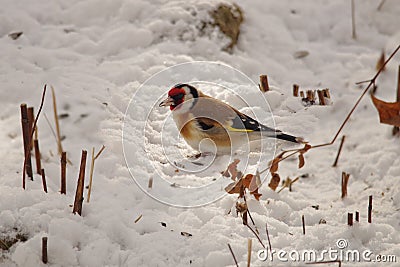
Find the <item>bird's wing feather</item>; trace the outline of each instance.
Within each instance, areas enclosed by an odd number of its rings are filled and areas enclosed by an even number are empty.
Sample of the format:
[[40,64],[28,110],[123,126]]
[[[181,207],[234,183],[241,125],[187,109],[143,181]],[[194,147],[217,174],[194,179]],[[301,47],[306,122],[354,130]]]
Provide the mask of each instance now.
[[279,130],[275,130],[264,125],[263,125],[254,119],[240,112],[234,108],[227,104],[214,98],[210,97],[206,95],[202,95],[197,102],[193,107],[191,111],[198,122],[202,130],[209,130],[211,125],[220,124],[217,126],[223,126],[228,130],[234,132],[249,132],[260,131],[269,133],[272,135],[278,134],[281,132]]

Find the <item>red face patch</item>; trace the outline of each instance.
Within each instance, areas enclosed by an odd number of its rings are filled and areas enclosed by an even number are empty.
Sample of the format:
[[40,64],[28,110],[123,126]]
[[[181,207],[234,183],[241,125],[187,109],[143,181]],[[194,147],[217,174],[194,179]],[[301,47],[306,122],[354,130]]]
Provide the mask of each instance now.
[[184,102],[185,90],[181,88],[175,88],[175,87],[169,90],[171,91],[168,92],[168,96],[174,100],[174,104],[170,106],[170,110],[174,110],[177,106]]
[[185,94],[185,90],[182,88],[173,88],[168,92],[168,96],[172,98],[174,98],[174,97],[179,95],[180,94],[186,95]]

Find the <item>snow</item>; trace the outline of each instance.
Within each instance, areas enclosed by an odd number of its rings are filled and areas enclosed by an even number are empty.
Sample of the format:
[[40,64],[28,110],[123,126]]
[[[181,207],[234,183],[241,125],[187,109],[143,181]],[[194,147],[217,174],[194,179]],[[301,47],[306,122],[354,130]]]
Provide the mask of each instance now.
[[[212,26],[200,32],[201,22],[209,19],[208,11],[218,5],[219,1],[183,0],[49,1],[3,0],[0,12],[0,101],[2,108],[0,115],[1,138],[0,145],[0,237],[24,234],[28,241],[15,243],[8,251],[2,251],[0,266],[45,266],[41,260],[41,239],[48,236],[49,266],[235,266],[226,243],[230,243],[241,267],[247,263],[247,238],[253,238],[252,266],[304,266],[303,262],[261,262],[256,253],[263,248],[235,212],[236,195],[226,195],[223,188],[231,181],[219,175],[235,157],[242,159],[238,169],[250,173],[265,168],[274,151],[274,141],[265,142],[263,153],[242,154],[200,159],[213,161],[210,167],[198,173],[200,166],[188,162],[184,156],[194,153],[179,136],[168,109],[157,107],[170,87],[179,82],[191,82],[209,94],[230,104],[270,126],[304,138],[314,144],[330,141],[363,89],[354,83],[373,77],[377,61],[383,49],[387,55],[400,44],[400,6],[397,1],[389,0],[377,11],[378,1],[356,1],[357,40],[352,39],[350,0],[328,1],[237,1],[245,16],[238,43],[231,53],[221,51],[230,41]],[[282,162],[279,171],[281,178],[302,176],[293,186],[293,191],[272,192],[265,182],[260,189],[262,196],[259,202],[248,195],[248,205],[263,242],[268,245],[264,228],[267,222],[273,249],[285,251],[311,249],[318,251],[336,247],[337,239],[347,239],[350,249],[371,250],[374,255],[396,255],[400,261],[400,192],[398,180],[400,173],[399,140],[391,135],[392,126],[380,125],[377,112],[366,95],[342,132],[347,137],[337,168],[331,168],[339,145],[309,151],[305,156],[306,165],[299,171],[296,159]],[[70,115],[60,120],[61,133],[66,137],[63,146],[72,164],[67,166],[67,195],[60,195],[60,164],[55,139],[44,115],[54,126],[51,94],[48,89],[43,111],[38,123],[42,163],[46,171],[48,194],[43,193],[40,175],[35,175],[34,181],[27,180],[26,191],[21,188],[21,176],[23,156],[19,106],[23,102],[38,109],[44,84],[52,85],[56,91],[58,112]],[[72,214],[81,150],[100,149],[103,144],[107,147],[96,161],[90,204],[84,201],[82,217]],[[295,82],[302,89],[330,89],[332,105],[304,107],[300,99],[292,97],[291,88]],[[386,101],[394,101],[399,57],[398,53],[379,77],[377,96]],[[350,173],[347,199],[340,199],[341,171]],[[263,94],[256,87],[260,74],[268,74],[271,91]],[[347,212],[360,211],[360,223],[347,227]],[[397,266],[398,263],[366,263],[344,262],[344,266]],[[373,224],[367,224],[368,195],[373,195]],[[24,32],[16,41],[7,34],[20,31]],[[302,234],[301,215],[306,220],[306,235]],[[308,51],[307,56],[298,59],[299,51]],[[88,182],[89,168],[87,164],[85,186]],[[148,188],[149,178],[153,178],[153,188]],[[176,161],[179,170],[168,163]],[[289,146],[279,143],[278,150]],[[165,156],[162,146],[170,152]],[[182,231],[193,235],[184,237]],[[322,218],[327,224],[318,224]]]

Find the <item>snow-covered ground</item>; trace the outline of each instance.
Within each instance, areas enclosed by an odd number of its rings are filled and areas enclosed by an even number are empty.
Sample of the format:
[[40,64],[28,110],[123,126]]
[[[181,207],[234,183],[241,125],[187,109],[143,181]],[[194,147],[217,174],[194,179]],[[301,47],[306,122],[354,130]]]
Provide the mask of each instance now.
[[[202,21],[211,20],[208,11],[217,6],[217,1],[154,0],[22,1],[2,0],[0,12],[0,102],[2,107],[0,115],[1,138],[0,145],[0,238],[22,235],[28,239],[2,251],[0,266],[44,266],[41,260],[41,239],[47,235],[49,266],[234,266],[227,244],[231,244],[240,266],[247,266],[247,238],[253,238],[251,266],[303,266],[305,262],[280,262],[276,255],[273,262],[258,260],[257,253],[262,247],[253,234],[231,210],[237,199],[236,195],[224,195],[224,186],[219,173],[230,161],[230,157],[219,157],[205,172],[186,173],[183,162],[176,162],[177,153],[193,153],[177,134],[168,111],[157,106],[170,87],[178,82],[204,81],[200,86],[210,94],[233,105],[250,115],[254,113],[263,122],[292,134],[304,137],[313,144],[330,141],[363,89],[354,82],[373,78],[376,63],[383,49],[387,55],[400,44],[400,2],[389,0],[377,11],[378,1],[355,1],[357,40],[351,37],[351,9],[349,0],[325,1],[264,1],[237,1],[245,16],[237,46],[229,53],[221,50],[230,42],[216,29],[201,30]],[[397,263],[360,263],[344,261],[342,266],[398,266],[400,259],[400,192],[398,179],[400,175],[400,140],[391,136],[391,126],[380,124],[376,110],[366,95],[343,131],[347,138],[337,168],[331,168],[339,145],[308,151],[304,168],[297,170],[297,160],[282,162],[279,172],[282,178],[302,176],[293,186],[293,191],[274,192],[264,183],[259,191],[263,194],[259,202],[248,195],[249,208],[264,244],[268,244],[264,228],[267,222],[273,250],[277,251],[338,249],[336,242],[343,238],[349,243],[347,249],[372,252],[371,260],[378,255],[396,255]],[[45,117],[54,125],[50,90],[46,98],[43,111],[38,124],[40,144],[49,193],[43,193],[41,179],[37,174],[22,190],[21,175],[23,156],[19,106],[23,101],[37,110],[44,84],[52,85],[56,91],[59,114],[69,114],[60,120],[64,148],[72,164],[67,166],[67,195],[60,195],[60,161],[54,136]],[[107,147],[96,161],[91,202],[84,201],[82,217],[72,214],[81,150],[100,149],[103,144]],[[394,101],[400,55],[396,55],[379,78],[377,96],[389,102]],[[305,89],[330,89],[333,105],[304,107],[300,99],[292,96],[293,82]],[[194,61],[219,61],[220,71],[199,67],[185,68],[168,76],[167,67]],[[261,97],[256,85],[260,74],[267,74],[272,90]],[[350,173],[347,199],[340,199],[341,171]],[[360,211],[360,223],[347,227],[347,212]],[[368,195],[373,195],[373,224],[367,224]],[[162,144],[180,149],[168,159],[162,152]],[[265,154],[251,154],[249,171],[254,171],[258,157]],[[8,33],[23,31],[19,39],[11,40]],[[229,75],[226,64],[243,73]],[[306,235],[302,234],[301,215],[306,221]],[[308,51],[308,56],[301,58],[295,56],[298,51]],[[150,177],[154,180],[152,189],[146,188]],[[266,167],[268,161],[263,158],[259,168]]]

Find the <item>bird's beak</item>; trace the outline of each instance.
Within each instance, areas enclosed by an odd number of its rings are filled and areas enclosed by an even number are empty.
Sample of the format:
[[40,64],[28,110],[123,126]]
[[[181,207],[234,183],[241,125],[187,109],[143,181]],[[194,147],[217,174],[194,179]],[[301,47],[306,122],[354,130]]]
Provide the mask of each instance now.
[[170,106],[174,104],[174,100],[170,97],[168,97],[168,98],[162,101],[159,105],[159,107],[166,106]]

